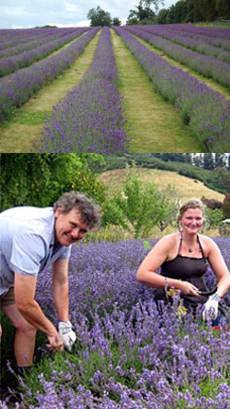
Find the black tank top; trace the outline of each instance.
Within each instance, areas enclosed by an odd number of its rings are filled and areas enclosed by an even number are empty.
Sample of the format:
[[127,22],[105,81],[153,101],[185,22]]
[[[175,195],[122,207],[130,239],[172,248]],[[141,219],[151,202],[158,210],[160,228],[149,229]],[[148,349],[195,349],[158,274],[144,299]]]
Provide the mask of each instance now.
[[[181,235],[180,242],[177,256],[174,259],[164,262],[161,267],[161,274],[169,278],[178,279],[190,282],[197,287],[200,291],[207,291],[207,287],[203,277],[207,270],[208,266],[208,261],[204,254],[204,252],[200,242],[199,235],[197,238],[198,243],[202,256],[201,258],[197,258],[188,256],[183,256],[180,254],[182,245],[182,237]],[[194,303],[203,303],[207,301],[207,296],[186,296],[182,294],[180,295],[189,302]]]

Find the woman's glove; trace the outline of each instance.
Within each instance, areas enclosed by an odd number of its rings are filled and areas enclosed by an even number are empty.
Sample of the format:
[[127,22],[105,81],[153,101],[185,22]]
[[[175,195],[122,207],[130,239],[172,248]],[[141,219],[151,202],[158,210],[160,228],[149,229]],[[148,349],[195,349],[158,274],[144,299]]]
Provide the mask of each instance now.
[[63,342],[65,348],[70,352],[72,351],[72,347],[75,342],[77,337],[75,333],[72,329],[72,325],[70,321],[65,322],[63,321],[59,321],[58,326],[58,331],[61,338]]
[[202,313],[202,317],[203,321],[214,320],[217,318],[218,314],[218,306],[220,299],[219,295],[216,293],[212,294],[214,295],[209,296],[208,300],[204,305],[204,309]]

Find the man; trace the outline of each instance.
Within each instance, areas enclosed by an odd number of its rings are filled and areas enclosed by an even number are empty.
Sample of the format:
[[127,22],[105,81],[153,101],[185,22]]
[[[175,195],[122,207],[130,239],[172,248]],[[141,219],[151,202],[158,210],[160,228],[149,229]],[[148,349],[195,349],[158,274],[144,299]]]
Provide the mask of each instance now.
[[[67,192],[51,207],[44,208],[30,207],[17,207],[6,210],[0,213],[0,308],[9,318],[16,329],[14,351],[19,373],[29,369],[32,364],[35,344],[36,330],[40,330],[46,334],[48,339],[48,346],[51,351],[62,351],[64,345],[70,352],[77,336],[72,329],[72,325],[69,319],[68,274],[68,265],[72,243],[82,239],[89,230],[99,225],[100,219],[99,209],[83,194],[76,192]],[[35,299],[36,285],[39,273],[48,265],[52,265],[52,275],[53,297],[59,321],[57,329],[45,315]]]

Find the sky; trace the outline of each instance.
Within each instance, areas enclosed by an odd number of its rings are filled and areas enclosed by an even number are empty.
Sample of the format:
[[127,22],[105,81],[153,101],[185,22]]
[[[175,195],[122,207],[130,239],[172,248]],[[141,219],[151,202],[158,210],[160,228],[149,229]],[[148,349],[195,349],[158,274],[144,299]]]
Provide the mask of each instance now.
[[[112,18],[117,17],[125,24],[130,9],[134,9],[139,4],[139,0],[63,0],[0,0],[0,29],[7,28],[7,29],[18,28],[28,28],[37,26],[54,25],[61,27],[89,26],[89,20],[87,20],[88,11],[99,6],[104,10],[110,13]],[[173,4],[174,4],[179,0],[164,0],[164,6],[160,4],[160,8],[168,8]]]

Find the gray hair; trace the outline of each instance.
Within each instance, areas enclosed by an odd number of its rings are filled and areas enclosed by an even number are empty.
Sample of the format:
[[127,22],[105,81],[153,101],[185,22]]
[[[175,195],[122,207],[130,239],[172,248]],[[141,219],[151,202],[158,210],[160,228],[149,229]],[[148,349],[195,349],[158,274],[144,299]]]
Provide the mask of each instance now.
[[53,205],[54,212],[58,208],[62,208],[61,213],[66,214],[70,211],[75,208],[79,212],[82,222],[84,223],[91,229],[98,227],[100,225],[101,215],[99,206],[95,205],[92,200],[87,197],[82,193],[75,191],[65,192]]

